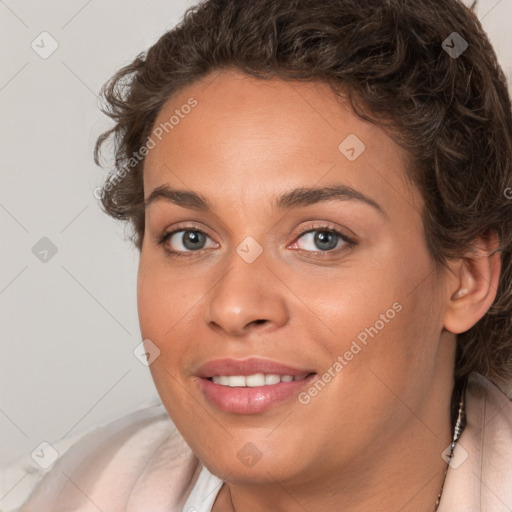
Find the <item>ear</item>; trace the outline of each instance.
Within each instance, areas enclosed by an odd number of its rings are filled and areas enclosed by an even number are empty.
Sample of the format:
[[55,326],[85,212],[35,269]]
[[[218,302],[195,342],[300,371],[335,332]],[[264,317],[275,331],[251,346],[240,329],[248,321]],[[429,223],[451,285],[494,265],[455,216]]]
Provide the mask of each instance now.
[[463,333],[475,325],[485,314],[493,303],[496,296],[501,268],[500,252],[498,251],[499,243],[497,234],[493,233],[488,236],[475,239],[472,245],[472,249],[461,258],[449,261],[449,266],[447,296],[447,306],[445,310],[444,325],[445,329],[455,334]]

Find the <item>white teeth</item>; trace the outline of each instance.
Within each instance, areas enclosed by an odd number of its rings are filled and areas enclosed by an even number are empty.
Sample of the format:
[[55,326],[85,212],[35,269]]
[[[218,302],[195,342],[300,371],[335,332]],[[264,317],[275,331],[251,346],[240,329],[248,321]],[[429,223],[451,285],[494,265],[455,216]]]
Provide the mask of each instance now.
[[225,376],[214,376],[213,378],[212,376],[212,381],[217,384],[226,385],[226,386],[229,385],[229,377]]
[[267,385],[274,385],[280,382],[291,382],[295,380],[302,380],[309,374],[305,374],[300,376],[268,374],[259,373],[247,376],[213,376],[212,381],[216,384],[232,387],[255,387]]
[[265,385],[265,376],[262,372],[258,374],[251,375],[246,377],[245,376],[246,386],[250,387],[254,387],[261,386]]
[[279,383],[281,379],[280,375],[276,374],[269,374],[265,376],[265,384],[267,385],[271,385]]
[[246,378],[243,376],[229,376],[228,381],[229,388],[230,387],[242,387],[246,386]]

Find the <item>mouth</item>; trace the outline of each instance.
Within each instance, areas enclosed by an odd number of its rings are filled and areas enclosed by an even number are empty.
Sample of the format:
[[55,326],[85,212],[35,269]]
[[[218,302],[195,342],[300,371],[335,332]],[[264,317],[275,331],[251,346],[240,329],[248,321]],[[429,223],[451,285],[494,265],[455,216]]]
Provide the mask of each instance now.
[[196,375],[199,379],[200,389],[207,401],[216,408],[229,413],[250,415],[261,413],[272,407],[287,403],[291,406],[294,402],[289,400],[295,396],[314,379],[317,373],[311,370],[298,368],[275,362],[261,359],[252,358],[247,360],[236,360],[228,359],[211,361],[200,368]]

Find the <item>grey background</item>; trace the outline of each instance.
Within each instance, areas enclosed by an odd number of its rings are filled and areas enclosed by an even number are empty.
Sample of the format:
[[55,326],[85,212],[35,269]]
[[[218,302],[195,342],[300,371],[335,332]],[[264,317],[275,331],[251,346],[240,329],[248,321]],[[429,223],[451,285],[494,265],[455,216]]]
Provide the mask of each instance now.
[[[1,63],[0,70],[0,155],[1,167],[0,198],[1,247],[0,288],[1,333],[0,390],[0,465],[6,465],[30,453],[43,440],[54,442],[116,417],[158,398],[148,370],[132,353],[141,340],[136,307],[136,280],[138,253],[125,238],[125,229],[101,212],[92,191],[101,184],[105,173],[92,162],[93,141],[110,123],[98,110],[96,95],[103,83],[120,67],[130,61],[176,23],[192,0],[109,0],[70,0],[66,1],[0,0]],[[493,43],[510,82],[512,75],[512,0],[481,0],[478,12]],[[30,46],[43,30],[49,32],[59,45],[53,54],[44,60]],[[57,247],[56,255],[49,252],[44,263],[32,249],[45,249],[45,236]]]
[[[0,199],[1,246],[0,295],[1,325],[0,398],[1,465],[5,465],[33,450],[42,440],[53,441],[129,411],[158,396],[147,368],[134,357],[133,350],[141,341],[136,306],[136,280],[138,253],[125,238],[125,229],[102,212],[92,191],[103,181],[105,172],[94,165],[92,155],[95,139],[110,123],[99,110],[96,96],[101,86],[117,69],[131,60],[177,22],[190,2],[177,0],[139,1],[10,1],[0,2],[1,63],[0,70],[0,148],[1,168]],[[60,47],[49,57],[43,60],[31,47],[31,43],[42,31],[48,31]],[[40,261],[31,250],[43,236],[57,246],[57,253],[46,262]]]

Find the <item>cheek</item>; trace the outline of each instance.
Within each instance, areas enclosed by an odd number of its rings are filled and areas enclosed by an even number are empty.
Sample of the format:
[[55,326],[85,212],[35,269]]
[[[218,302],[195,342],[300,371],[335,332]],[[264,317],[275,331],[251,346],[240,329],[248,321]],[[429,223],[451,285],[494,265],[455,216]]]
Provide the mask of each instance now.
[[158,334],[161,327],[160,323],[157,319],[163,320],[165,313],[165,306],[166,298],[163,292],[163,288],[159,285],[159,281],[153,273],[147,270],[147,266],[141,261],[139,268],[137,283],[137,306],[142,337],[145,338],[154,339],[159,338]]
[[183,381],[186,370],[189,366],[191,354],[200,352],[198,333],[201,328],[202,313],[204,306],[203,302],[208,286],[204,284],[206,279],[199,277],[184,277],[186,272],[171,268],[166,264],[149,257],[141,257],[137,282],[137,302],[139,321],[142,339],[148,339],[159,348],[159,355],[149,367],[156,386],[162,398],[172,411],[183,390],[178,381]]
[[300,295],[307,297],[307,304],[314,315],[307,314],[313,321],[304,325],[311,339],[323,340],[324,364],[330,367],[341,355],[348,371],[343,372],[357,378],[357,369],[362,367],[379,368],[393,381],[407,381],[428,370],[435,363],[436,349],[442,326],[441,310],[437,296],[438,290],[428,252],[410,249],[402,251],[382,251],[377,257],[365,259],[364,266],[348,265],[339,273],[328,276],[324,279],[303,278]]
[[187,314],[191,312],[194,306],[196,293],[193,286],[194,280],[179,280],[179,271],[169,269],[164,265],[149,258],[141,257],[138,273],[137,284],[137,304],[140,326],[143,337],[152,338],[161,342],[172,336],[178,325],[179,319],[186,319]]
[[389,265],[383,256],[370,261],[347,263],[336,272],[330,271],[321,276],[300,276],[300,280],[290,275],[287,282],[295,281],[291,287],[302,302],[295,303],[298,309],[295,313],[296,318],[304,317],[305,311],[310,322],[306,329],[315,332],[317,340],[319,335],[331,340],[330,351],[337,354],[349,349],[350,341],[377,324],[378,331],[385,331],[391,325],[405,301],[409,290],[404,280],[404,272],[399,269],[399,264]]
[[[432,293],[432,283],[427,279],[411,293],[410,288],[397,282],[391,291],[382,292],[380,296],[368,295],[357,301],[355,297],[343,298],[343,310],[339,312],[335,332],[340,335],[332,338],[329,347],[331,366],[336,361],[341,362],[325,405],[333,405],[332,410],[336,410],[335,404],[343,403],[353,414],[353,418],[366,419],[370,416],[388,418],[389,412],[400,408],[397,396],[414,408],[420,405],[418,401],[424,395],[426,386],[434,372],[438,355],[440,331],[439,322],[440,312]],[[333,424],[347,422],[341,410],[334,414]]]
[[149,369],[156,388],[168,412],[174,416],[176,410],[180,408],[178,397],[180,396],[178,381],[179,377],[178,372],[182,363],[186,343],[181,341],[180,330],[186,322],[186,309],[190,310],[183,298],[184,294],[174,282],[169,273],[161,269],[152,261],[142,255],[139,265],[137,284],[137,306],[142,339],[151,341],[160,351],[158,357],[150,364]]

